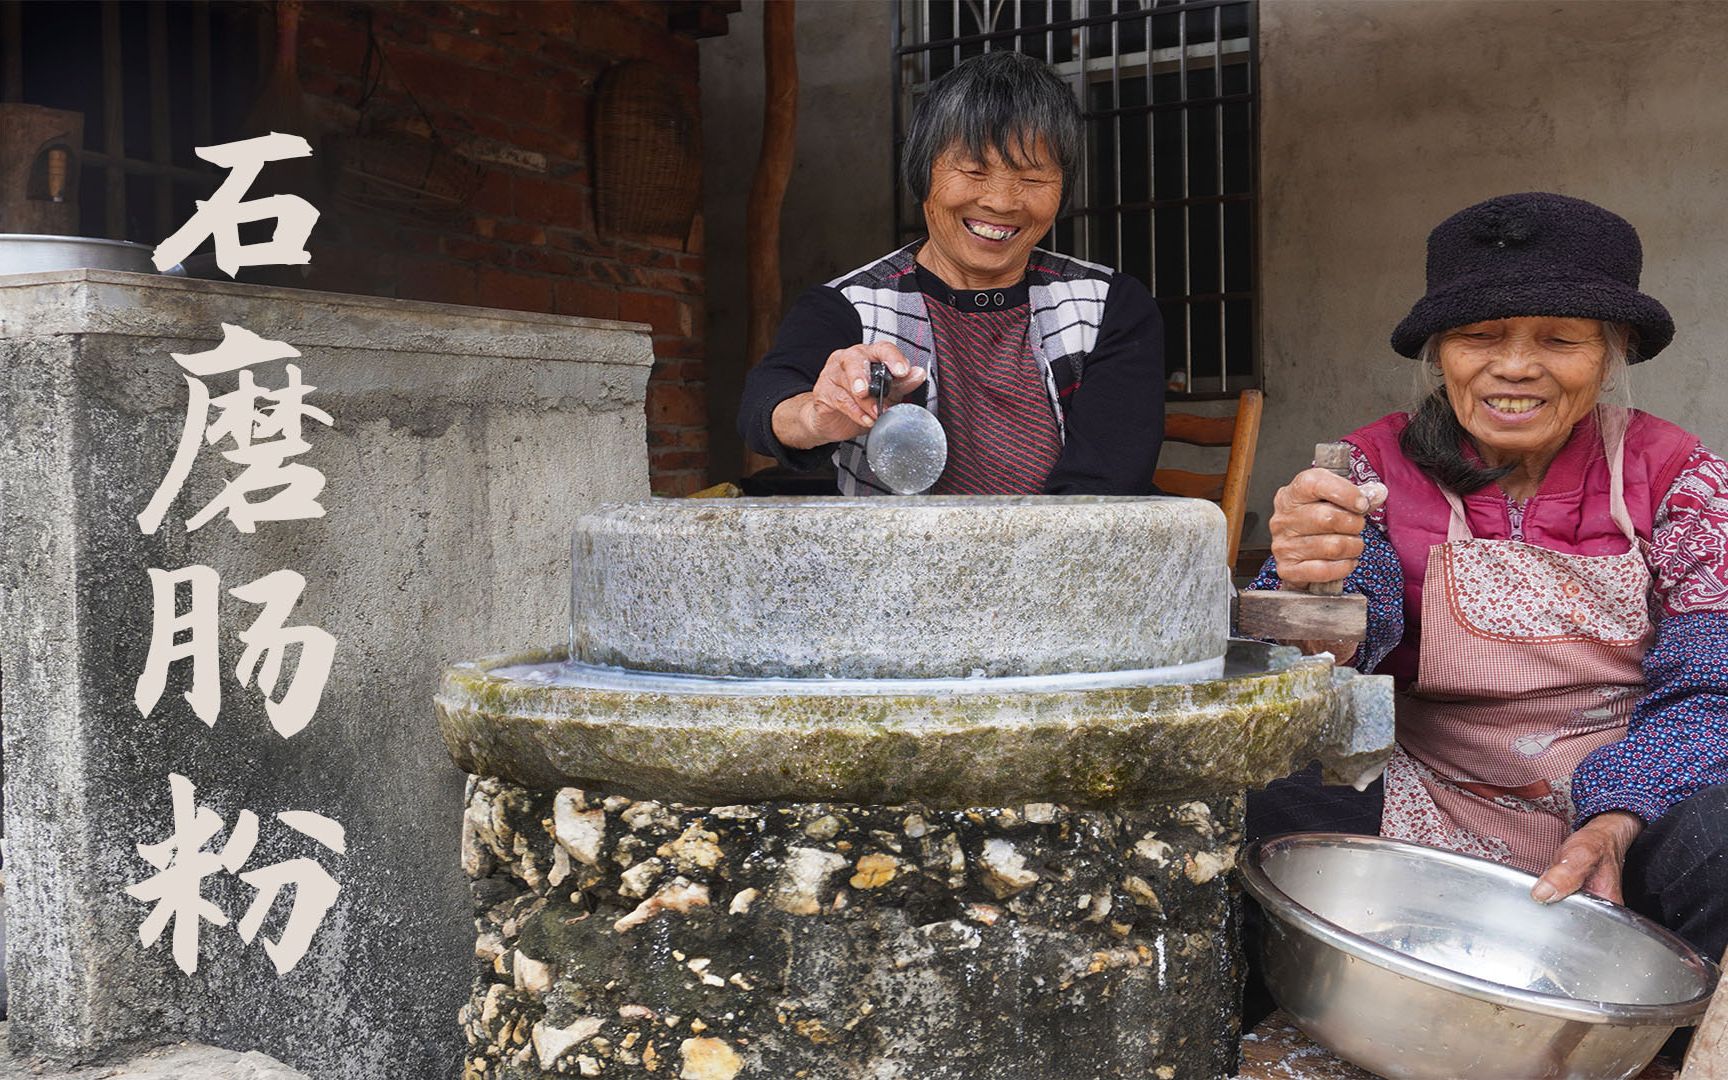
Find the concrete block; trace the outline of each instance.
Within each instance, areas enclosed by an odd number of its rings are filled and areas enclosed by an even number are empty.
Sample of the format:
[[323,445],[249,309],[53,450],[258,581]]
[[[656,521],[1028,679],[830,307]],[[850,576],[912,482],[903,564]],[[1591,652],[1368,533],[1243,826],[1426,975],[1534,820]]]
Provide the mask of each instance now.
[[[87,270],[0,278],[0,657],[3,692],[11,1040],[18,1051],[84,1060],[121,1043],[191,1039],[241,1051],[261,1050],[316,1078],[454,1078],[463,1053],[456,1017],[474,964],[470,904],[456,856],[462,783],[428,717],[439,668],[507,642],[564,636],[568,539],[575,516],[600,502],[639,499],[648,492],[643,403],[652,347],[639,329],[594,320]],[[331,414],[335,426],[307,425],[305,462],[325,475],[322,519],[261,524],[248,536],[221,517],[189,533],[184,524],[235,472],[208,446],[160,530],[145,537],[134,520],[168,470],[184,421],[188,387],[170,353],[213,349],[225,321],[296,347],[311,403]],[[122,891],[155,872],[136,850],[170,833],[169,773],[184,775],[230,829],[244,809],[259,816],[260,840],[246,870],[304,854],[324,864],[342,888],[300,964],[280,976],[260,943],[280,936],[288,890],[249,946],[230,926],[203,925],[196,974],[186,975],[171,961],[167,937],[145,950],[136,932],[151,907]],[[321,626],[339,642],[317,717],[290,739],[270,727],[258,690],[234,679],[242,631],[258,612],[225,592],[281,568],[298,571],[308,582],[289,623]],[[209,564],[221,574],[221,716],[208,728],[183,700],[187,664],[176,664],[154,713],[142,718],[132,696],[150,646],[152,598],[147,570]],[[317,811],[345,827],[347,854],[337,856],[276,821],[287,810]],[[256,891],[226,872],[204,879],[204,897],[237,921]],[[281,363],[259,369],[259,385],[282,386]],[[208,378],[214,395],[233,389],[230,375]]]

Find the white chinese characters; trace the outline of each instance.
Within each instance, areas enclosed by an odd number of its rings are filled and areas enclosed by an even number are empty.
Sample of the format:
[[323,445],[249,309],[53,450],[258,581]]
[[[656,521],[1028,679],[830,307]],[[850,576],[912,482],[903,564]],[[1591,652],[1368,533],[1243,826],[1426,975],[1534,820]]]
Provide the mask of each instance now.
[[[189,483],[206,445],[230,467],[219,490],[184,521],[187,536],[222,517],[242,536],[255,535],[261,525],[323,518],[324,474],[296,458],[313,449],[306,437],[309,425],[335,426],[331,416],[306,400],[315,390],[295,363],[285,363],[279,379],[255,369],[300,358],[298,349],[224,322],[221,343],[206,352],[171,355],[183,372],[188,407],[173,459],[137,521],[143,535],[156,535],[186,490],[209,490]],[[156,873],[125,888],[129,896],[152,905],[139,928],[139,942],[152,948],[172,923],[171,957],[183,973],[196,973],[202,925],[228,926],[230,915],[204,895],[205,882],[217,874],[234,875],[256,893],[235,927],[243,943],[251,944],[286,888],[292,902],[277,938],[263,937],[262,947],[280,975],[300,964],[342,888],[322,862],[306,854],[246,870],[260,837],[258,815],[242,809],[220,850],[206,849],[226,824],[214,809],[196,804],[192,780],[170,772],[173,822],[166,839],[137,845],[137,853]],[[308,263],[304,246],[319,213],[303,199],[288,195],[245,201],[245,195],[267,162],[311,155],[310,146],[298,135],[272,135],[198,150],[197,155],[232,171],[213,196],[154,253],[158,269],[182,260],[207,239],[213,239],[219,266],[232,276],[243,266]],[[233,634],[242,648],[232,675],[242,688],[256,687],[271,727],[286,740],[311,723],[334,665],[337,639],[317,625],[289,625],[308,585],[302,574],[284,567],[226,591],[229,598],[257,609],[248,626]],[[188,665],[185,700],[198,720],[214,728],[221,710],[223,682],[219,668],[224,603],[219,569],[198,563],[175,570],[149,569],[153,616],[149,652],[135,686],[134,704],[145,719],[157,710],[175,666]],[[278,813],[275,820],[322,851],[346,855],[346,836],[340,823],[316,812],[296,810]],[[241,245],[239,225],[270,218],[277,224],[268,243]],[[206,380],[233,378],[217,395]]]
[[[189,975],[197,970],[200,929],[204,922],[227,927],[230,918],[203,895],[203,881],[221,871],[236,875],[258,892],[236,928],[244,943],[251,943],[284,885],[294,888],[291,908],[279,939],[262,943],[279,974],[289,971],[303,958],[320,923],[340,892],[339,885],[317,861],[302,856],[240,874],[257,844],[260,830],[256,814],[243,809],[221,851],[204,850],[225,821],[208,806],[196,806],[193,782],[178,774],[170,774],[173,822],[171,835],[157,844],[138,844],[138,854],[158,871],[155,875],[126,889],[128,896],[155,903],[139,930],[140,942],[152,947],[171,921],[173,925],[171,953],[178,967]],[[338,854],[347,852],[343,827],[325,816],[303,810],[278,813],[276,820]]]

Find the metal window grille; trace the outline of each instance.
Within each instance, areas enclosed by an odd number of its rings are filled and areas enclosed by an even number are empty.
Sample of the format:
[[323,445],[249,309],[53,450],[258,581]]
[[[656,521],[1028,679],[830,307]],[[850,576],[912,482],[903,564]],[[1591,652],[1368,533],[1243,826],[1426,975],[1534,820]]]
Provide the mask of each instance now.
[[906,196],[899,174],[899,151],[912,110],[933,81],[964,59],[991,49],[1016,49],[1049,63],[1072,86],[1086,122],[1086,154],[1076,192],[1045,243],[1058,250],[1119,268],[1144,281],[1158,299],[1165,323],[1167,373],[1173,398],[1226,397],[1257,384],[1255,255],[1257,183],[1256,0],[899,0],[893,34],[896,231],[904,240],[922,232],[921,209]]
[[168,235],[221,180],[221,171],[195,157],[193,148],[223,141],[239,129],[255,88],[260,52],[261,6],[205,0],[62,0],[53,4],[0,0],[0,100],[78,111],[84,115],[85,140],[81,153],[79,232],[84,235],[153,243]]

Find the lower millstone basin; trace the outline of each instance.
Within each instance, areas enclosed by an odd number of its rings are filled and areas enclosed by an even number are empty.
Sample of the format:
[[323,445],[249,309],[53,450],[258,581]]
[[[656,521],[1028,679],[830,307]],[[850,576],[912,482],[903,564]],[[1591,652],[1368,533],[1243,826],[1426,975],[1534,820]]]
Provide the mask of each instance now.
[[593,787],[613,793],[701,805],[778,800],[890,805],[908,802],[951,808],[1049,802],[1078,807],[1140,806],[1239,792],[1319,760],[1337,781],[1356,782],[1383,761],[1392,737],[1391,681],[1334,667],[1329,657],[1303,657],[1294,649],[1234,640],[1218,677],[1172,682],[1108,673],[1073,682],[1059,676],[1034,679],[900,680],[868,686],[821,679],[721,680],[565,666],[565,654],[554,651],[493,657],[450,667],[435,701],[440,727],[454,760],[466,771],[538,788]]

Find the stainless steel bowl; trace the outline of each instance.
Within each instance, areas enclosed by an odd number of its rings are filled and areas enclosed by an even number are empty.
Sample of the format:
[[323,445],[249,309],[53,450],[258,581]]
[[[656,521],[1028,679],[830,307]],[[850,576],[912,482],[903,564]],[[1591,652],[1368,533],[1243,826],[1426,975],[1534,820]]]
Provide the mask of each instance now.
[[1547,906],[1529,898],[1534,875],[1486,860],[1380,837],[1306,832],[1250,844],[1243,859],[1243,882],[1268,915],[1262,939],[1265,979],[1274,998],[1306,1034],[1341,1057],[1386,1078],[1429,1080],[1613,1080],[1635,1076],[1651,1059],[1674,1029],[1698,1021],[1716,984],[1716,968],[1674,935],[1624,908],[1581,894]]
[[20,274],[83,268],[109,269],[149,274],[157,272],[151,260],[153,249],[145,244],[96,238],[27,234],[0,234],[0,274]]

